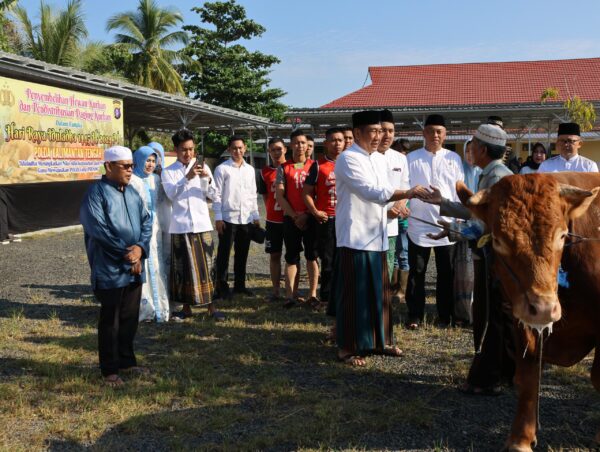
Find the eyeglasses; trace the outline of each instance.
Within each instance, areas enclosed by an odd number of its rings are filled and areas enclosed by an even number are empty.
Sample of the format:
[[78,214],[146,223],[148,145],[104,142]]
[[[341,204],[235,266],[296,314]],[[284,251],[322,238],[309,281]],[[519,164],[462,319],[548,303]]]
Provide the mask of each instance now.
[[113,162],[111,163],[121,167],[125,170],[129,170],[134,168],[135,166],[135,164],[131,163],[126,163],[126,164],[115,162]]
[[558,143],[573,145],[577,144],[580,140],[576,139],[560,139],[556,141],[560,142]]

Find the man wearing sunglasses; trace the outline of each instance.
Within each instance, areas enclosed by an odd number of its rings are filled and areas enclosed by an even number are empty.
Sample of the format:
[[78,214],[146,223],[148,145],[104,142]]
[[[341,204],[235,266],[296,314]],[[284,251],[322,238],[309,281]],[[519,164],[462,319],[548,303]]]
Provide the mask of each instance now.
[[579,124],[575,123],[560,123],[557,135],[556,148],[560,155],[551,158],[540,164],[538,171],[540,173],[569,171],[580,172],[598,172],[598,168],[595,162],[578,154],[582,144]]
[[124,384],[119,374],[123,372],[142,371],[137,365],[133,344],[137,328],[142,285],[145,279],[143,260],[147,257],[152,230],[152,220],[137,191],[128,187],[132,174],[133,167],[132,152],[124,146],[114,146],[104,151],[105,175],[88,189],[80,209],[80,220],[83,226],[86,250],[91,270],[91,285],[97,299],[101,304],[98,328],[98,339],[100,370],[107,386],[120,386]]

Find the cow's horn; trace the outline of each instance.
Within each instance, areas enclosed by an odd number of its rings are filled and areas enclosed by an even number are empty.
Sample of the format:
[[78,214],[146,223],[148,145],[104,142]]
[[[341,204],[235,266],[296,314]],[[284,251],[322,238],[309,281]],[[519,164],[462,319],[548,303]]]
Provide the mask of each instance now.
[[582,189],[578,187],[566,184],[560,184],[560,196],[567,198],[584,198],[592,196],[594,193],[591,191]]
[[489,200],[489,189],[484,189],[471,196],[467,202],[468,205],[475,206],[482,205],[486,204]]

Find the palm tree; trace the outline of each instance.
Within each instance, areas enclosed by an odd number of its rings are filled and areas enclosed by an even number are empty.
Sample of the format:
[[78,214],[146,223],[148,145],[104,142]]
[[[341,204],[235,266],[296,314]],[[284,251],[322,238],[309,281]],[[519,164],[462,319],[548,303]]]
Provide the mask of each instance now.
[[130,79],[137,84],[171,93],[184,93],[182,79],[173,65],[186,62],[186,58],[178,51],[171,49],[174,45],[187,43],[188,37],[184,31],[169,31],[184,19],[179,12],[170,8],[160,8],[154,0],[140,0],[137,10],[118,14],[110,18],[107,23],[107,31],[118,30],[119,32],[115,37],[116,42],[127,46],[132,54],[132,61]]
[[33,25],[25,8],[21,7],[14,8],[14,14],[20,23],[24,36],[24,53],[36,59],[55,64],[67,66],[71,66],[77,59],[82,42],[88,35],[84,20],[81,0],[69,0],[66,9],[56,11],[49,5],[45,4],[42,0],[40,4],[40,24]]

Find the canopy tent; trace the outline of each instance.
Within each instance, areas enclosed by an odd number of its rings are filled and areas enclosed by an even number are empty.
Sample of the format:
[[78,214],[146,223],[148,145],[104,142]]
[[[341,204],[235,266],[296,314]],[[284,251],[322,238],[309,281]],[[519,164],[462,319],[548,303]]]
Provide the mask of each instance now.
[[[125,138],[129,140],[138,129],[170,132],[186,127],[204,134],[207,130],[246,131],[251,137],[254,130],[257,135],[266,136],[270,121],[266,118],[212,105],[179,95],[169,94],[136,85],[123,81],[95,75],[0,51],[0,76],[86,93],[121,99],[123,103]],[[85,192],[92,181],[75,181],[71,182],[20,183],[0,185],[0,232],[2,232],[2,223],[7,223],[9,232],[15,233],[76,224],[78,220],[79,205]]]

